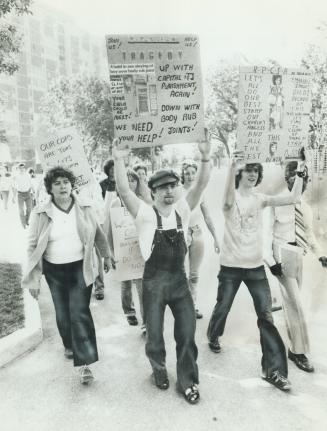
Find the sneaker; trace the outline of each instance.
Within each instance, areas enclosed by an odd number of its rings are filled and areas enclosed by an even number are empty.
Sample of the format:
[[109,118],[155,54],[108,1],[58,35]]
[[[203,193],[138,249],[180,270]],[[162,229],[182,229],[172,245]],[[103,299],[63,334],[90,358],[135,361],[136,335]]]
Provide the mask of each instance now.
[[289,391],[291,388],[291,384],[289,380],[278,371],[274,371],[269,377],[263,377],[267,382],[273,385],[279,389],[283,391]]
[[288,351],[288,358],[295,363],[296,366],[300,369],[307,372],[314,372],[314,368],[305,354],[295,354],[289,350]]
[[211,351],[215,353],[220,353],[221,351],[221,347],[218,339],[214,341],[210,341],[208,344]]
[[138,321],[135,315],[129,315],[131,316],[127,316],[127,320],[129,324],[129,325],[134,326],[138,325]]
[[95,298],[98,300],[103,300],[104,298],[104,293],[100,292],[99,292],[95,294]]
[[90,369],[87,365],[83,365],[83,366],[79,368],[80,379],[80,383],[83,384],[87,384],[91,383],[94,379],[93,375]]
[[203,318],[203,314],[197,309],[195,310],[196,318],[197,319],[202,319]]
[[73,359],[73,351],[69,348],[65,348],[64,351],[64,356],[68,359]]
[[200,394],[197,385],[193,384],[185,390],[184,395],[185,398],[188,403],[193,404],[199,403],[198,402],[200,398]]

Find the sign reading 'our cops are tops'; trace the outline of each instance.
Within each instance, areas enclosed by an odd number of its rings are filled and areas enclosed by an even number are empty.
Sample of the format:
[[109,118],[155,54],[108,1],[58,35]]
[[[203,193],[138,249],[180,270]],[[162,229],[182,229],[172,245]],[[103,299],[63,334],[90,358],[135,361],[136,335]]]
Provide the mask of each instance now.
[[59,166],[65,167],[73,172],[76,178],[75,187],[79,188],[90,184],[93,180],[93,176],[84,150],[83,143],[74,127],[70,127],[57,130],[51,135],[39,138],[37,145],[37,150],[40,161],[44,170],[46,171],[52,167]]
[[167,144],[195,142],[204,138],[204,118],[202,84],[200,61],[199,41],[197,36],[191,35],[155,35],[147,36],[115,35],[106,37],[106,42],[109,65],[109,74],[113,108],[115,135],[122,143],[128,143],[131,148],[146,147]]

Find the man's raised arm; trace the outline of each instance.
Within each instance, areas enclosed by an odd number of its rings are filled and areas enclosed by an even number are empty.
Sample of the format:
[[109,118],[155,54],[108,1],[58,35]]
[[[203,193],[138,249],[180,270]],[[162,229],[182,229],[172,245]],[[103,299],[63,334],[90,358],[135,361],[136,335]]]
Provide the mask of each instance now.
[[116,187],[120,197],[122,200],[125,206],[133,218],[136,218],[139,208],[141,200],[131,190],[129,186],[126,169],[124,162],[124,157],[129,156],[130,148],[123,149],[125,150],[118,149],[118,145],[119,141],[116,137],[113,142],[113,156],[115,160],[115,173]]
[[201,160],[198,174],[197,179],[194,185],[189,190],[186,195],[186,199],[188,203],[191,210],[192,210],[196,207],[200,200],[202,193],[206,187],[209,181],[211,169],[210,160],[210,156],[211,144],[208,138],[208,133],[206,129],[205,134],[205,141],[198,143],[198,148],[201,154]]

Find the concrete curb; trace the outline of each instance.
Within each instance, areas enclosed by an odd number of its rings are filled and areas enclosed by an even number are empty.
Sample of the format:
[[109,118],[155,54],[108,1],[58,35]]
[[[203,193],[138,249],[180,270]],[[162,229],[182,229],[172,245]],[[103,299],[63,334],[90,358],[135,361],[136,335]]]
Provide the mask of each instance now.
[[25,325],[25,327],[16,331],[13,333],[5,337],[0,339],[0,368],[13,360],[36,347],[41,342],[43,338],[42,324],[39,306],[37,301],[33,298],[27,290],[24,290]]

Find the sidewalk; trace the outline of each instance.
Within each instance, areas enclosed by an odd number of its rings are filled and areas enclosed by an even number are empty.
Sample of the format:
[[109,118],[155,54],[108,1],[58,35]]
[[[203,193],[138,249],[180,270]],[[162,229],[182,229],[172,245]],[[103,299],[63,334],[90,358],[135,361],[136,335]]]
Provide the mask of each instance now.
[[[205,317],[197,322],[197,343],[199,350],[199,360],[201,400],[198,406],[189,406],[176,391],[175,350],[171,312],[167,310],[166,315],[165,334],[167,354],[167,364],[171,385],[168,391],[160,391],[152,384],[150,367],[144,352],[144,344],[139,326],[133,327],[128,325],[121,310],[119,285],[106,277],[106,296],[104,301],[92,300],[91,306],[96,327],[100,361],[94,365],[95,382],[89,387],[81,386],[70,361],[64,358],[63,349],[56,327],[53,307],[48,288],[44,284],[40,297],[40,305],[44,329],[44,340],[34,351],[0,369],[1,430],[6,431],[75,431],[139,430],[146,431],[182,431],[190,428],[202,431],[238,431],[247,430],[256,431],[323,430],[327,420],[326,405],[327,401],[326,326],[320,319],[311,321],[311,332],[313,344],[312,358],[318,371],[312,375],[301,372],[291,363],[289,367],[293,389],[291,394],[282,393],[260,379],[260,351],[256,321],[249,296],[244,288],[236,299],[223,342],[223,352],[217,356],[208,350],[205,333],[216,292],[215,274],[209,271],[216,257],[212,255],[206,259],[202,274],[200,305]],[[274,317],[278,325],[282,326],[283,319],[281,314]]]
[[[323,431],[327,422],[327,348],[326,337],[327,327],[326,316],[325,273],[312,261],[311,268],[306,277],[304,294],[308,307],[312,350],[311,357],[317,370],[314,374],[307,374],[297,369],[293,363],[289,363],[289,377],[294,387],[290,394],[283,393],[260,379],[260,364],[261,354],[256,320],[250,295],[245,287],[241,287],[233,306],[222,342],[223,351],[218,356],[209,351],[206,338],[206,330],[216,296],[218,260],[211,247],[212,239],[206,234],[206,253],[201,270],[199,294],[199,307],[205,317],[198,321],[196,338],[199,351],[199,363],[201,400],[197,406],[188,405],[176,391],[175,384],[176,379],[175,346],[173,335],[173,323],[170,310],[166,311],[165,334],[167,357],[167,365],[171,385],[168,391],[160,391],[152,384],[150,366],[144,352],[144,341],[140,334],[140,326],[132,327],[128,325],[121,309],[119,284],[112,280],[113,273],[106,276],[105,301],[97,301],[92,298],[91,307],[96,327],[100,362],[94,364],[95,382],[89,387],[81,386],[70,361],[64,358],[63,349],[56,326],[53,306],[48,287],[43,284],[39,301],[44,331],[44,340],[35,350],[0,369],[0,381],[1,431],[8,431],[154,431],[185,431],[190,429],[198,431],[294,431]],[[273,316],[286,342],[283,314],[279,312]],[[209,192],[217,201],[216,190],[212,185]],[[220,227],[218,212],[212,214]],[[313,303],[311,288],[316,290]],[[318,281],[312,284],[312,273]]]
[[[38,304],[32,299],[28,292],[23,292],[24,296],[25,320],[24,328],[18,330],[6,337],[0,339],[0,367],[18,357],[37,346],[42,340],[42,326]],[[26,246],[27,232],[21,225],[18,213],[17,203],[13,205],[10,201],[7,212],[0,206],[0,236],[1,240],[0,247],[0,261],[13,262],[23,265],[26,252]]]

